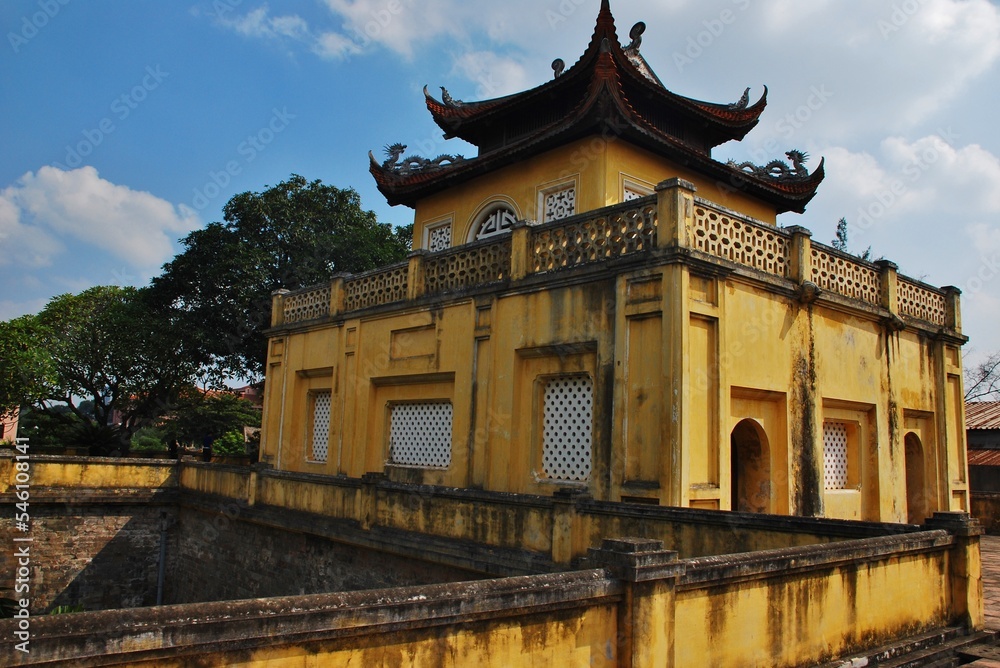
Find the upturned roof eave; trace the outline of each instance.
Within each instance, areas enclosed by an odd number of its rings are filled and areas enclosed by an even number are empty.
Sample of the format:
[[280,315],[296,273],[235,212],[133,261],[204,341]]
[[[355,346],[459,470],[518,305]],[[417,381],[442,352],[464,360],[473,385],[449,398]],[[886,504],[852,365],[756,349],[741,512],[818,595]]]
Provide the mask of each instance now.
[[696,100],[672,93],[657,80],[653,82],[638,70],[619,43],[613,17],[606,2],[602,2],[601,10],[588,47],[572,67],[553,79],[526,91],[490,100],[452,105],[436,99],[425,90],[426,104],[435,122],[444,132],[446,138],[460,138],[478,146],[492,133],[489,127],[505,126],[505,120],[513,116],[528,114],[541,97],[557,95],[560,90],[589,83],[594,77],[594,68],[602,51],[602,44],[606,43],[616,67],[630,85],[638,86],[644,94],[653,96],[657,104],[672,112],[706,125],[707,132],[714,136],[711,146],[715,146],[730,140],[740,140],[755,126],[766,105],[766,86],[763,96],[753,105],[739,109],[734,105],[718,104]]

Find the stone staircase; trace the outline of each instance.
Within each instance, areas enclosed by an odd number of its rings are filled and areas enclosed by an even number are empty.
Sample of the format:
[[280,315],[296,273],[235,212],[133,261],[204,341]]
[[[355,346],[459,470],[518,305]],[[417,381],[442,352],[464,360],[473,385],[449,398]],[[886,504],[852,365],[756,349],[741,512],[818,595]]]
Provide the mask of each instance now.
[[988,630],[972,632],[960,627],[949,627],[913,636],[903,641],[871,650],[823,664],[816,668],[859,668],[871,666],[882,668],[951,668],[957,666],[967,666],[971,668],[1000,668],[1000,632]]

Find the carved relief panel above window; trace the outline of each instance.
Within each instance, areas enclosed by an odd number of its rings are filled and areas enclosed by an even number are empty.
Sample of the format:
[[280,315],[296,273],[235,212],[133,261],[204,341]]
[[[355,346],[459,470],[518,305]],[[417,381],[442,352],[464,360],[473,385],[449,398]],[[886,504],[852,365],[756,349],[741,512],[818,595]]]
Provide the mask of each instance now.
[[484,239],[508,232],[517,218],[517,214],[509,205],[502,203],[497,203],[485,209],[473,227],[472,241]]
[[451,247],[451,223],[445,223],[428,228],[428,234],[427,249],[431,252],[445,250]]
[[549,192],[544,194],[543,209],[543,222],[548,222],[557,220],[571,216],[576,212],[576,190],[575,186],[570,186],[559,190]]

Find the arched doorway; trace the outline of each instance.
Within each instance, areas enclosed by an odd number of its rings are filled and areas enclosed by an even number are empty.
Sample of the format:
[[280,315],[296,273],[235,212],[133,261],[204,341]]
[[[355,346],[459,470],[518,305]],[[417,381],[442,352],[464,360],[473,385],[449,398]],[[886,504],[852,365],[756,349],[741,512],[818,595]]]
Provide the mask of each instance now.
[[922,444],[917,434],[910,432],[904,438],[904,457],[907,512],[907,523],[921,524],[927,516],[926,500],[927,496],[924,455]]
[[766,434],[756,421],[748,418],[739,422],[733,430],[731,436],[731,481],[732,509],[745,512],[771,512],[771,486],[770,451]]

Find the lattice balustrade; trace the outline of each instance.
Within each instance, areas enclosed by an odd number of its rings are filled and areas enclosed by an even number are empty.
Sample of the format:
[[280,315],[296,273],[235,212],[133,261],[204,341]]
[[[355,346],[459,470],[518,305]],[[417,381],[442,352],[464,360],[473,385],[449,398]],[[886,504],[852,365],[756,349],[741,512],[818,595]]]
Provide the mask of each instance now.
[[285,323],[292,323],[310,320],[328,315],[331,296],[331,289],[329,284],[286,294],[283,301],[283,319]]
[[842,295],[874,304],[879,304],[881,300],[882,281],[879,271],[860,262],[836,254],[814,244],[812,248],[812,281],[822,289],[828,290]]
[[408,278],[408,263],[403,263],[346,279],[344,283],[345,310],[350,311],[405,300],[407,296]]
[[499,281],[508,276],[511,259],[511,241],[509,237],[496,242],[456,248],[446,252],[427,257],[424,262],[424,284],[426,294],[436,294]]
[[451,402],[425,402],[393,405],[391,409],[389,458],[391,463],[403,466],[446,468],[451,464],[451,451],[453,410]]
[[620,208],[596,217],[566,221],[561,224],[546,225],[532,230],[531,239],[533,271],[542,272],[608,259],[653,248],[656,243],[656,206],[655,200],[637,207]]
[[944,295],[933,289],[899,277],[897,284],[897,291],[898,309],[901,314],[942,326],[946,324],[946,301]]
[[699,202],[695,206],[694,223],[692,233],[692,243],[695,248],[711,255],[727,259],[733,262],[783,277],[788,277],[790,246],[789,238],[780,230],[729,215]]

